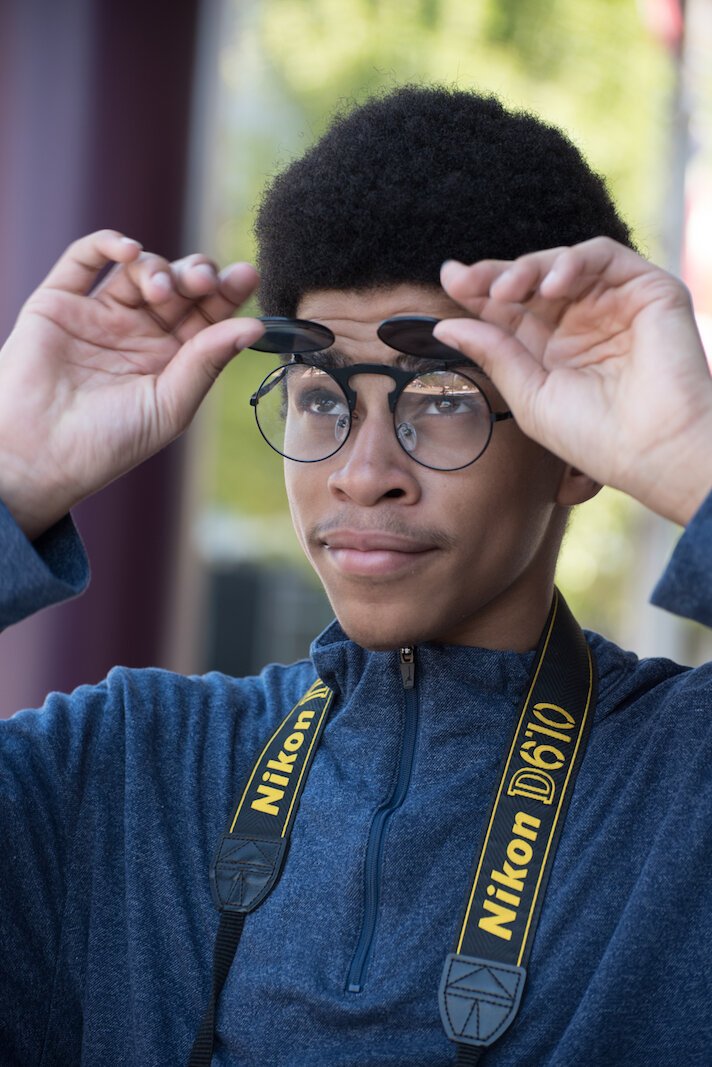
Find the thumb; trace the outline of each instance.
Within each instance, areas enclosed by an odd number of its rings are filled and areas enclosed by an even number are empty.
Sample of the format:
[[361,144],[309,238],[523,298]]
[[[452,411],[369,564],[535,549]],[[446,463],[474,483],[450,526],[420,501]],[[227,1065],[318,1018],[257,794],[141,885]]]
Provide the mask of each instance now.
[[264,324],[255,318],[240,318],[221,321],[202,330],[185,343],[174,356],[157,379],[156,388],[156,398],[159,408],[165,416],[164,421],[178,433],[186,427],[194,415],[198,407],[222,371],[238,352],[254,343],[264,332]]
[[513,412],[516,420],[526,432],[526,425],[529,421],[528,414],[534,407],[536,395],[542,387],[547,377],[545,370],[523,343],[511,333],[494,323],[472,318],[452,319],[448,318],[440,321],[433,330],[433,335],[439,340],[457,350],[480,366],[491,379]]

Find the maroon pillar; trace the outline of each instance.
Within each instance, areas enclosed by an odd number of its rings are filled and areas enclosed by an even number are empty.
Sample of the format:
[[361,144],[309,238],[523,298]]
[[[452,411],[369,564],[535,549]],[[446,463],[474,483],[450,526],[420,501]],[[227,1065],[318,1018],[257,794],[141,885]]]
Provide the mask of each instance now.
[[[181,242],[186,180],[191,89],[199,0],[4,0],[0,7],[0,336],[7,336],[20,306],[65,246],[79,235],[106,226],[123,230],[151,249],[173,258],[185,252]],[[92,590],[78,601],[51,609],[6,632],[0,640],[0,715],[40,701],[48,690],[99,680],[113,664],[144,665],[158,663],[175,547],[182,448],[173,446],[78,508],[76,518],[89,549],[93,571]]]

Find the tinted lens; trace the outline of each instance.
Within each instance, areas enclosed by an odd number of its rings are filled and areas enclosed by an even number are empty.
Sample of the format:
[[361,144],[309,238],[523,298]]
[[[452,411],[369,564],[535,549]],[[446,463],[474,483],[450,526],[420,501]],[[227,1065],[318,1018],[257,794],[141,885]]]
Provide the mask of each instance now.
[[265,380],[257,393],[258,400],[255,408],[258,425],[264,437],[275,450],[288,458],[303,461],[315,461],[327,458],[337,451],[348,435],[350,427],[350,415],[346,397],[338,384],[320,368],[295,364],[274,370]]
[[434,327],[440,320],[436,318],[424,316],[398,316],[384,320],[378,327],[377,334],[384,343],[402,353],[430,359],[464,361],[461,353],[437,340],[432,333]]
[[425,466],[440,470],[455,470],[473,463],[486,448],[492,431],[491,410],[487,399],[475,383],[464,375],[446,370],[423,373],[408,384],[398,400],[394,414],[397,437],[402,446],[413,459]]
[[333,332],[322,324],[306,320],[275,317],[260,317],[265,327],[265,333],[250,347],[254,350],[278,354],[307,353],[326,349],[332,346],[335,340]]

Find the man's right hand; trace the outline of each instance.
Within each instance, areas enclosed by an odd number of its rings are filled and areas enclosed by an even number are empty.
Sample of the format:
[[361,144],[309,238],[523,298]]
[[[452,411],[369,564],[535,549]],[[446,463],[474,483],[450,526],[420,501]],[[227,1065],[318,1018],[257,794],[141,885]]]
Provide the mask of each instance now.
[[[259,277],[249,264],[233,264],[218,275],[212,263],[200,254],[172,263],[143,251],[137,242],[105,229],[72,243],[24,306],[12,333],[0,352],[0,496],[29,538],[34,539],[80,501],[161,449],[184,430],[217,376],[234,355],[260,336],[264,329],[257,319],[229,317],[255,290]],[[92,292],[101,270],[112,262],[116,264]]]

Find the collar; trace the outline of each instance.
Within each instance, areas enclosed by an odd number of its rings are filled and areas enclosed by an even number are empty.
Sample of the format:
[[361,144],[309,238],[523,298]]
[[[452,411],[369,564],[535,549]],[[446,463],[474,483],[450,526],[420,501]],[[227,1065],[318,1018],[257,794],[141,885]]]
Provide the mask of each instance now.
[[[534,651],[519,652],[425,642],[416,647],[416,676],[427,684],[436,684],[444,678],[463,686],[463,694],[499,695],[515,703],[519,702],[533,662]],[[349,698],[366,674],[382,673],[384,680],[400,680],[398,651],[376,652],[365,649],[349,639],[338,622],[334,620],[312,643],[310,653],[312,661],[319,676],[344,699]]]

